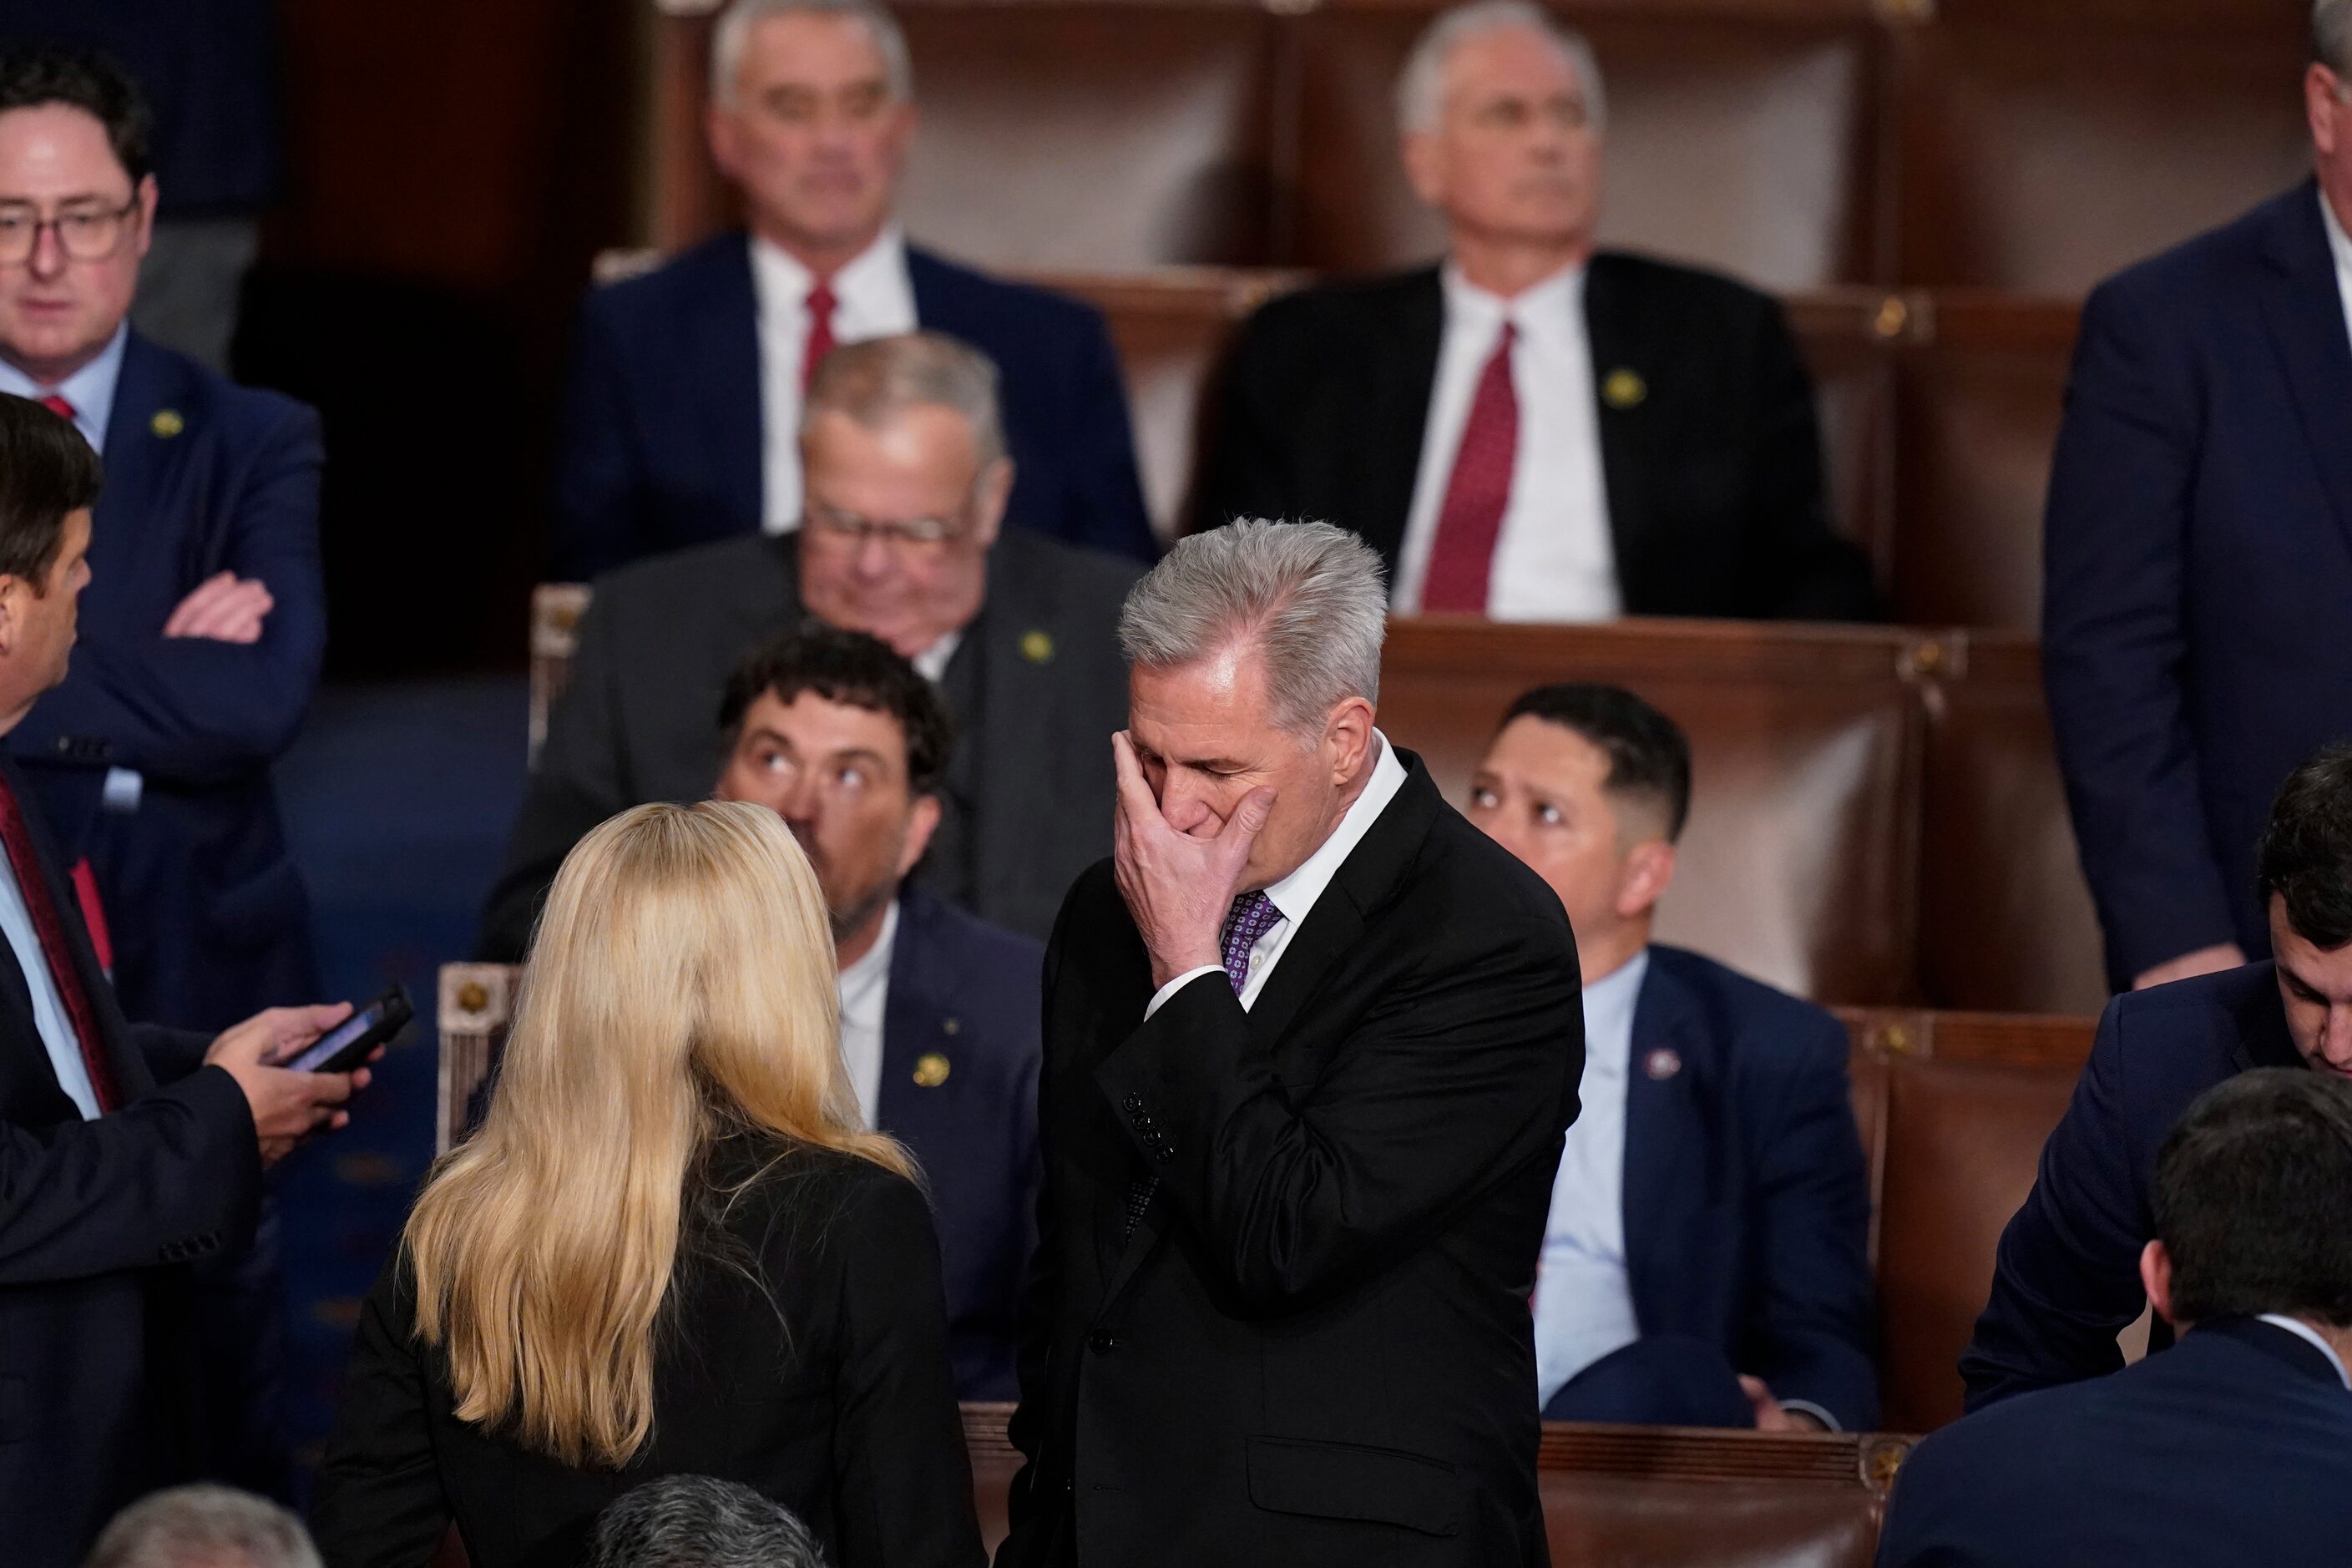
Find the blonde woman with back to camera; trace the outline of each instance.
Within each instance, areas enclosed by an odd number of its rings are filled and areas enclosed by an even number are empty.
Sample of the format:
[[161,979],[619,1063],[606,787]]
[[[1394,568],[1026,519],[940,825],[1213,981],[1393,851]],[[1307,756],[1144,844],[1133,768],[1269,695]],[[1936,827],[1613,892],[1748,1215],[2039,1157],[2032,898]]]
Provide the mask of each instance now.
[[434,1170],[362,1313],[339,1421],[317,1486],[314,1528],[330,1568],[423,1568],[454,1521],[475,1568],[527,1568],[577,1561],[603,1505],[651,1477],[685,1471],[741,1480],[806,1521],[835,1568],[959,1568],[982,1562],[947,1353],[937,1245],[925,1199],[898,1143],[864,1130],[836,1043],[836,994],[827,916],[809,862],[773,812],[746,804],[638,806],[584,837],[562,864],[539,928],[498,1085],[480,1130]]

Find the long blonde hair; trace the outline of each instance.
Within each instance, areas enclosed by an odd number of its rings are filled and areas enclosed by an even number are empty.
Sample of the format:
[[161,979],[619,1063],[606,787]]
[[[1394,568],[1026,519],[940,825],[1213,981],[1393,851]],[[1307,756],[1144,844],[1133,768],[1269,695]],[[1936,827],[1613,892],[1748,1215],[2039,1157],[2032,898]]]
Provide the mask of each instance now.
[[540,922],[495,1092],[479,1131],[438,1163],[409,1217],[404,1235],[422,1340],[446,1348],[457,1415],[571,1464],[624,1465],[651,1434],[656,1325],[678,1257],[688,1184],[713,1138],[741,1128],[864,1157],[905,1175],[911,1166],[897,1143],[866,1131],[838,1049],[835,962],[824,902],[806,857],[773,812],[746,803],[640,805],[595,828],[563,860]]

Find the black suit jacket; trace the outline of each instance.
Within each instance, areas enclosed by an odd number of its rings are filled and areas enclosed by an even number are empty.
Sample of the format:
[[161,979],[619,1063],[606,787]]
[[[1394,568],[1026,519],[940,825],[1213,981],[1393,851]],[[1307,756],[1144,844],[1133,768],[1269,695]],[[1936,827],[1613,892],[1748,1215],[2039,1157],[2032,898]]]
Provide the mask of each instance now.
[[[1573,939],[1559,901],[1538,878],[1445,805],[1418,759],[1404,755],[1410,775],[1303,921],[1249,1012],[1221,972],[1196,978],[1147,1021],[1150,961],[1106,862],[1074,887],[1047,955],[1047,1060],[1041,1095],[1046,1178],[1013,1440],[1029,1460],[1012,1492],[1013,1532],[999,1563],[1155,1564],[1543,1564],[1547,1552],[1535,1470],[1538,1429],[1528,1300],[1562,1135],[1576,1113],[1583,1029]],[[1148,1175],[1160,1184],[1138,1228],[1125,1230],[1129,1193]]]
[[[1823,500],[1821,447],[1811,382],[1777,302],[1726,278],[1632,255],[1601,252],[1589,262],[1584,291],[1608,507],[1623,608],[1631,615],[1866,619],[1881,615],[1866,557],[1832,531]],[[1197,493],[1195,527],[1214,527],[1239,515],[1321,519],[1355,529],[1396,568],[1415,486],[1444,321],[1440,270],[1432,268],[1318,286],[1267,303],[1244,327],[1224,372]],[[1626,370],[1639,379],[1640,397],[1613,401],[1601,391]]]
[[[1115,637],[1118,613],[1139,566],[1008,529],[991,550],[987,603],[959,645],[940,685],[960,728],[948,784],[945,818],[917,878],[990,921],[1042,938],[1072,879],[1109,847],[1114,779],[1109,736],[1126,723],[1126,675]],[[486,959],[519,961],[559,864],[581,836],[618,811],[646,801],[707,799],[720,769],[716,714],[727,676],[744,654],[801,619],[796,540],[752,535],[644,562],[603,579],[582,626],[569,687],[551,711],[547,737],[488,904],[479,947]]]
[[[2139,1254],[2155,1234],[2151,1194],[2160,1142],[2200,1092],[2250,1068],[2304,1066],[2287,1028],[2273,963],[2266,962],[2116,996],[2108,1005],[2066,1114],[2044,1145],[2034,1186],[2000,1237],[1990,1297],[1959,1363],[1971,1411],[2012,1394],[2114,1372],[2123,1364],[2116,1336],[2137,1318],[2147,1300],[2138,1272]],[[2151,1345],[2168,1342],[2170,1329],[2160,1318],[2151,1324]]]
[[1021,1286],[1035,1237],[1034,1214],[1039,1175],[1035,1097],[1041,1050],[1040,993],[1043,951],[1034,940],[991,926],[922,889],[903,889],[886,996],[878,1127],[904,1143],[923,1169],[937,1220],[948,1304],[950,1348],[960,1398],[979,1401],[1008,1401],[1016,1395],[1015,1358]]
[[[984,1562],[972,1508],[969,1468],[948,1368],[937,1248],[922,1194],[911,1184],[855,1156],[784,1147],[747,1134],[719,1143],[699,1201],[665,1309],[651,1439],[625,1469],[571,1468],[455,1416],[445,1354],[414,1338],[414,1292],[403,1253],[388,1264],[363,1308],[335,1430],[316,1487],[312,1530],[329,1568],[424,1568],[454,1519],[475,1568],[567,1568],[580,1561],[597,1512],[629,1489],[663,1474],[704,1474],[742,1482],[788,1506],[810,1526],[835,1568],[971,1568]],[[719,1214],[715,1195],[749,1181]]]
[[20,778],[0,763],[27,814],[49,900],[59,911],[123,1106],[88,1122],[63,1091],[34,1022],[30,992],[13,953],[0,943],[0,1555],[14,1568],[72,1568],[113,1512],[144,1491],[195,1474],[200,1432],[209,1425],[187,1332],[188,1262],[242,1247],[251,1235],[261,1190],[258,1145],[244,1094],[225,1070],[200,1067],[204,1037],[126,1026],[89,947],[75,900]]
[[2260,1564],[2263,1568],[2319,1568],[2342,1563],[2352,1533],[2352,1396],[2324,1353],[2292,1331],[2249,1317],[2200,1324],[2173,1346],[2112,1377],[2013,1400],[1928,1435],[1904,1463],[1893,1493],[1877,1559],[1880,1568],[2074,1568],[2089,1564],[2132,1564],[2136,1568],[2207,1568],[2215,1564]]

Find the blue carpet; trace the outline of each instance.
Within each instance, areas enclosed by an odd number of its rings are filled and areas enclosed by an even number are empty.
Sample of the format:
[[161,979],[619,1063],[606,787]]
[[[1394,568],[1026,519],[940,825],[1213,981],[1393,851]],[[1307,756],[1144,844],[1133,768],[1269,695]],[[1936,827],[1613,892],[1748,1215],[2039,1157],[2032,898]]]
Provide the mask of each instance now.
[[420,1015],[353,1108],[352,1126],[291,1155],[273,1175],[282,1218],[288,1320],[289,1423],[306,1480],[331,1423],[358,1303],[379,1270],[432,1155],[436,1066],[433,1027],[437,966],[469,955],[477,921],[525,784],[526,683],[520,677],[457,679],[324,689],[302,734],[276,773],[293,853],[309,889],[324,1000],[363,1000],[395,982],[407,985]]

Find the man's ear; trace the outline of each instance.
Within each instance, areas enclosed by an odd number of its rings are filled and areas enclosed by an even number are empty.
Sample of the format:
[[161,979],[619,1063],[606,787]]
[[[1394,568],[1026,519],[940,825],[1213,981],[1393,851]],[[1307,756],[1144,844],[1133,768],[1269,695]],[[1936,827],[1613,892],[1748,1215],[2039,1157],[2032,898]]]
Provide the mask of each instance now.
[[2173,1309],[2173,1269],[2168,1252],[2161,1241],[2151,1239],[2146,1244],[2139,1259],[2140,1276],[2148,1299],[2156,1313],[2177,1329],[2185,1328],[2176,1318]]
[[740,184],[738,140],[733,108],[714,100],[706,107],[705,119],[706,135],[713,162],[723,174],[731,181]]
[[1401,161],[1409,184],[1417,196],[1424,205],[1433,208],[1441,207],[1444,186],[1441,153],[1437,135],[1425,132],[1407,132],[1401,137],[1400,149]]
[[2307,68],[2305,81],[2307,121],[2315,148],[2323,156],[2331,156],[2336,153],[2337,93],[2339,79],[2329,67],[2315,62]]
[[1630,919],[1648,913],[1663,896],[1674,877],[1677,855],[1674,845],[1663,839],[1646,839],[1634,845],[1626,857],[1618,889],[1614,911],[1622,918]]
[[0,574],[0,659],[12,655],[17,650],[25,628],[27,602],[34,596],[29,584],[21,577],[12,574]]
[[983,549],[992,544],[998,536],[1014,479],[1014,464],[1009,457],[996,458],[981,473],[973,487],[974,536]]
[[926,794],[917,797],[910,810],[906,836],[897,868],[897,876],[903,880],[921,859],[942,818],[943,809],[938,795]]
[[1373,709],[1360,697],[1350,697],[1335,707],[1327,721],[1324,742],[1331,761],[1335,782],[1351,776],[1361,765],[1370,745],[1374,724]]

